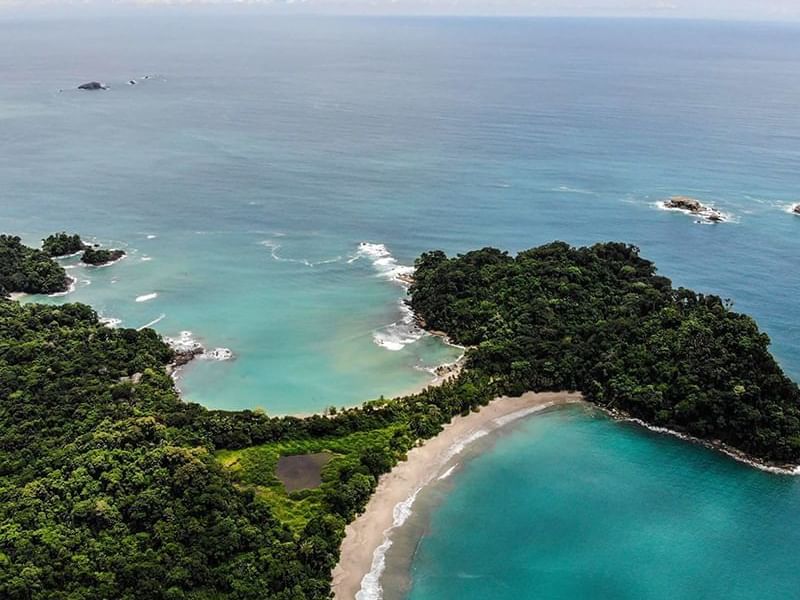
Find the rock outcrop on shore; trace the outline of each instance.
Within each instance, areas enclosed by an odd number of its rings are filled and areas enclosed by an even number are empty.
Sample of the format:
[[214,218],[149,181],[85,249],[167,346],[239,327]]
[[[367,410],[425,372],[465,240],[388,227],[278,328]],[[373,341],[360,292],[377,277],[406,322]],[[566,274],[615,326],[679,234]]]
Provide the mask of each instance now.
[[696,199],[685,196],[674,196],[664,201],[663,206],[668,209],[684,211],[697,216],[709,222],[714,223],[725,222],[725,217],[721,212],[712,207],[706,206]]
[[79,90],[104,90],[109,89],[105,85],[99,82],[95,81],[91,81],[80,85],[78,87]]
[[205,353],[205,349],[201,346],[197,346],[192,348],[176,350],[175,353],[175,357],[173,363],[172,362],[173,367],[178,367],[186,365],[197,357]]

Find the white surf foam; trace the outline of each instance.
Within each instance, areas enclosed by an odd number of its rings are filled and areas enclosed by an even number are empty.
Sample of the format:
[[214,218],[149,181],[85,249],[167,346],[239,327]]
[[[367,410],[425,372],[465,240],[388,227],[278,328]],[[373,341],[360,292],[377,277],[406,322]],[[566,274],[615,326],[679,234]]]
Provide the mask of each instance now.
[[145,302],[155,299],[158,295],[158,294],[154,292],[152,293],[144,294],[136,297],[135,301],[138,303]]
[[400,351],[406,346],[417,341],[427,333],[417,325],[413,312],[402,298],[399,302],[399,310],[402,316],[399,320],[373,332],[373,339],[374,343],[381,347],[391,351]]
[[393,510],[393,525],[384,532],[384,541],[374,551],[370,570],[364,576],[361,581],[361,588],[355,596],[356,600],[380,600],[382,596],[382,587],[380,583],[380,578],[385,570],[386,562],[386,554],[393,543],[390,537],[391,531],[402,526],[413,513],[412,506],[423,486],[415,490],[407,499],[397,504]]
[[154,234],[148,234],[145,238],[149,240],[156,239],[158,236]]
[[66,259],[81,255],[83,254],[84,250],[80,250],[75,252],[63,255],[62,255],[51,257],[55,260],[59,260]]
[[226,361],[231,360],[236,357],[231,349],[223,347],[218,347],[210,350],[206,350],[201,342],[195,338],[191,331],[185,330],[179,333],[178,337],[164,337],[164,341],[174,350],[178,352],[192,352],[203,349],[202,353],[197,355],[196,358],[201,360],[220,361]]
[[[445,479],[452,474],[457,465],[455,464],[439,475],[435,475],[439,469],[434,469],[418,488],[407,498],[393,507],[393,524],[384,531],[384,540],[374,551],[370,570],[362,577],[360,591],[355,595],[356,600],[381,600],[383,596],[383,591],[380,580],[386,566],[386,554],[393,544],[391,537],[392,532],[403,525],[413,513],[412,507],[420,491],[434,479],[441,480]],[[447,464],[455,456],[476,440],[488,435],[488,431],[481,429],[470,434],[452,444],[439,462],[439,468]]]
[[342,256],[337,256],[332,258],[315,261],[311,261],[304,258],[300,259],[284,257],[278,254],[278,250],[283,246],[281,244],[270,239],[261,241],[260,244],[270,250],[271,257],[276,261],[281,262],[296,263],[304,265],[312,268],[321,265],[334,263],[342,260]]
[[192,351],[201,348],[201,344],[193,337],[193,332],[186,330],[179,332],[179,336],[175,338],[171,337],[164,337],[164,341],[174,350],[181,352]]
[[445,455],[444,461],[445,463],[449,461],[454,457],[459,454],[467,447],[475,441],[488,435],[490,432],[484,429],[480,429],[461,439],[452,444]]
[[220,347],[209,351],[207,351],[200,355],[198,358],[206,360],[225,361],[231,360],[234,358],[234,354],[229,348]]
[[[402,297],[399,301],[398,306],[400,316],[398,320],[383,327],[373,332],[373,340],[375,344],[390,351],[400,351],[406,346],[415,342],[426,335],[425,331],[417,325],[414,313]],[[399,284],[406,288],[408,287],[408,278],[413,275],[414,267],[399,264],[392,254],[384,244],[368,242],[361,242],[356,251],[347,261],[349,265],[362,258],[370,261],[377,276]]]
[[556,402],[550,402],[541,405],[520,410],[494,419],[493,422],[497,427],[501,427],[526,416],[539,412],[547,408],[554,406]]
[[122,324],[122,320],[117,318],[109,317],[99,317],[98,321],[105,326],[111,328],[117,328]]
[[437,480],[441,481],[447,479],[454,471],[458,465],[456,464],[449,468],[443,473],[437,477]]
[[790,204],[785,206],[784,208],[785,212],[789,213],[790,214],[797,215],[799,214],[795,211],[797,207],[800,207],[800,203],[795,203],[797,204]]
[[348,261],[349,264],[361,258],[370,260],[378,276],[394,281],[403,285],[408,285],[401,277],[413,275],[414,269],[412,266],[400,265],[388,249],[384,244],[367,242],[361,242],[356,252]]

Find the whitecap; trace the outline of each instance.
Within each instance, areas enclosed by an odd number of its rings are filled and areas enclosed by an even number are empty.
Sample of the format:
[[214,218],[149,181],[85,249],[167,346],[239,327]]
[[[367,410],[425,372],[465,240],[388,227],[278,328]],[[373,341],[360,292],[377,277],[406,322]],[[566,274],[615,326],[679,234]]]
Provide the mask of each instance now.
[[559,193],[565,193],[587,195],[593,195],[596,193],[589,190],[578,188],[562,185],[552,189],[551,191]]
[[146,239],[150,240],[158,238],[157,237],[157,235],[153,234],[148,234],[146,237]]
[[143,262],[147,262],[152,261],[152,257],[148,256],[143,256],[139,259]]
[[163,312],[161,315],[144,325],[136,329],[141,330],[151,327],[156,324],[163,320],[166,316]]
[[138,303],[149,301],[155,299],[158,295],[158,294],[154,292],[152,293],[144,294],[137,297],[136,297],[135,301]]

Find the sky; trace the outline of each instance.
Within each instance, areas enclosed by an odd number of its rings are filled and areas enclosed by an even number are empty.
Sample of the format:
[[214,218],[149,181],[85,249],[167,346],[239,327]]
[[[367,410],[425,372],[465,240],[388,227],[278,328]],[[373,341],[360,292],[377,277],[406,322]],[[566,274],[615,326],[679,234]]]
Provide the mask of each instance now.
[[141,8],[153,8],[159,5],[190,7],[208,10],[209,5],[220,6],[233,10],[266,10],[275,12],[304,13],[409,14],[518,15],[601,17],[642,17],[693,18],[798,21],[800,17],[800,0],[0,0],[0,10],[7,12],[26,12],[32,10],[106,11],[117,10],[130,10],[134,6]]

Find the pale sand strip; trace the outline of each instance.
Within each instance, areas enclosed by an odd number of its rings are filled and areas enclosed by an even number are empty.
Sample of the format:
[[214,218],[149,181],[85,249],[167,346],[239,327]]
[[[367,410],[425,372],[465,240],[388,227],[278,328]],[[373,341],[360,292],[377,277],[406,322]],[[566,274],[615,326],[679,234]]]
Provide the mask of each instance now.
[[336,600],[353,600],[361,587],[362,577],[371,571],[375,551],[385,540],[386,532],[392,528],[394,520],[394,510],[397,505],[408,500],[415,492],[441,474],[466,443],[519,418],[551,406],[583,401],[579,393],[528,393],[516,398],[497,398],[477,413],[472,413],[465,417],[455,417],[438,436],[409,451],[407,460],[399,464],[389,473],[381,477],[376,491],[368,503],[365,512],[347,526],[345,538],[342,543],[340,560],[333,572],[333,589]]

